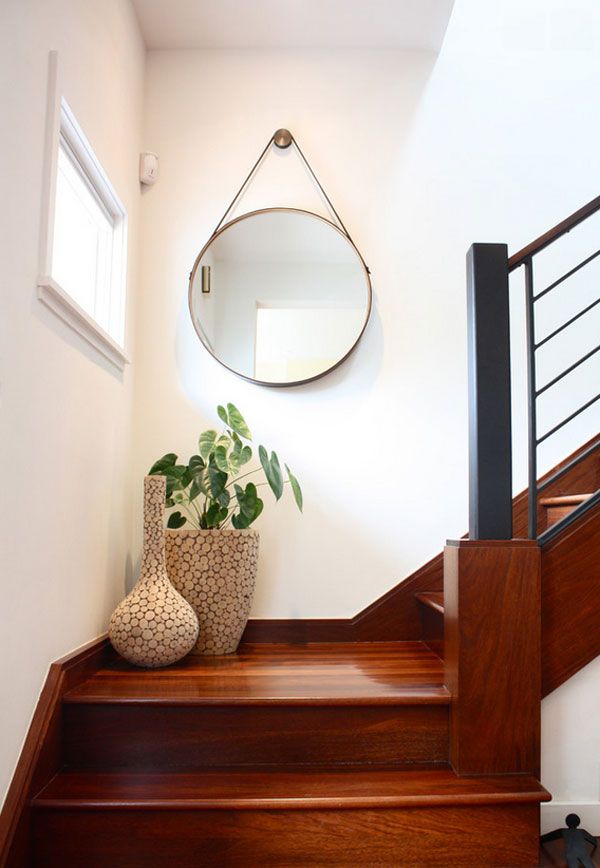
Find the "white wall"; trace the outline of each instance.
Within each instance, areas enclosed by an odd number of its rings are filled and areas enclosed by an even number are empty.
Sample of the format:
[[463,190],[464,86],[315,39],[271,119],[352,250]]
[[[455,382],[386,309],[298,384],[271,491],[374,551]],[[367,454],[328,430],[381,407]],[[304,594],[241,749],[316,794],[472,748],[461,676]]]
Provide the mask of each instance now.
[[[439,60],[428,54],[383,51],[293,52],[227,51],[153,51],[148,60],[145,145],[161,154],[161,180],[144,198],[143,304],[140,308],[140,373],[137,392],[137,474],[168,449],[189,453],[200,428],[214,420],[214,405],[230,399],[240,406],[260,438],[279,448],[304,483],[307,509],[301,520],[288,505],[267,508],[261,519],[262,555],[255,616],[347,616],[356,612],[440,549],[444,538],[465,532],[467,472],[464,255],[472,240],[506,241],[514,251],[597,193],[600,183],[594,168],[600,122],[589,108],[600,80],[597,12],[592,2],[578,4],[581,16],[571,21],[567,2],[504,3],[498,8],[468,0],[458,0]],[[314,385],[288,390],[265,390],[237,380],[212,360],[194,335],[186,307],[187,276],[196,256],[270,133],[284,123],[295,133],[372,270],[376,303],[372,321],[356,354],[338,372]],[[240,210],[287,202],[283,157],[277,155],[254,182]],[[518,354],[515,377],[517,407],[515,488],[522,487],[525,476],[523,368]],[[292,174],[289,204],[324,210],[307,180]],[[554,446],[559,457],[600,426],[597,412]],[[570,386],[548,415],[565,409],[578,398]],[[520,303],[515,305],[515,338],[521,325]],[[598,377],[599,365],[586,373],[586,385]],[[569,290],[560,306],[563,313],[575,294]],[[578,353],[583,343],[577,336],[568,351]],[[552,367],[549,362],[541,372],[542,383]]]
[[127,343],[132,350],[140,200],[137,173],[141,126],[144,50],[134,14],[127,0],[4,0],[0,14],[0,81],[2,116],[0,199],[2,203],[0,354],[1,495],[0,499],[2,611],[0,633],[0,679],[4,692],[0,745],[0,799],[4,796],[50,662],[105,631],[108,615],[124,591],[131,535],[131,497],[132,369],[118,377],[109,364],[36,298],[44,149],[48,51],[58,49],[66,97],[129,213],[129,307]]
[[[441,55],[385,51],[152,51],[147,66],[145,146],[161,155],[161,181],[144,197],[142,277],[145,298],[139,309],[139,376],[136,382],[136,479],[164,451],[191,454],[198,431],[215,421],[214,405],[231,399],[246,414],[257,440],[276,447],[304,483],[306,508],[301,518],[290,503],[268,504],[259,523],[262,537],[260,573],[253,615],[269,617],[351,616],[441,549],[444,539],[462,534],[467,526],[467,424],[466,407],[465,252],[472,241],[505,241],[514,252],[599,192],[598,154],[600,117],[593,109],[600,84],[600,10],[594,0],[509,0],[501,4],[457,0]],[[357,352],[343,367],[324,380],[300,389],[276,390],[254,387],[223,370],[202,348],[193,331],[186,308],[187,279],[192,264],[266,140],[282,124],[293,130],[372,270],[376,301],[372,321]],[[597,794],[598,768],[585,760],[575,718],[565,710],[573,688],[569,683],[544,704],[544,768],[558,799]],[[282,160],[275,159],[255,181],[240,210],[289,203],[323,212],[322,203],[294,175],[285,189]],[[523,352],[515,351],[515,491],[525,484],[525,434]],[[589,367],[579,383],[571,380],[542,415],[541,431],[574,406],[598,378],[599,367]],[[600,428],[597,407],[541,455],[542,470]],[[541,382],[577,355],[598,331],[599,318],[541,363]],[[584,306],[597,273],[581,289],[568,284],[542,316],[544,328],[556,317]],[[540,278],[555,277],[577,260],[555,252],[553,265],[542,264]],[[515,342],[522,332],[521,281],[513,281]],[[578,763],[550,770],[549,757],[574,749]],[[592,668],[578,676],[588,694],[598,681]],[[572,256],[584,242],[572,240]]]

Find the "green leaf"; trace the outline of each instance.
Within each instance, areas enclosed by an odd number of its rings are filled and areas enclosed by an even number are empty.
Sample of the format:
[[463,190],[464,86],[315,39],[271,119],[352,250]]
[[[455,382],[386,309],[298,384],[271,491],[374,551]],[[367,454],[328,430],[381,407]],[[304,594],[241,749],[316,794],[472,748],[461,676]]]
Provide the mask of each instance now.
[[179,511],[175,511],[168,517],[167,527],[172,529],[176,529],[182,527],[186,522],[186,518]]
[[269,459],[266,449],[261,445],[259,448],[259,457],[268,482],[277,500],[281,498],[283,491],[283,478],[279,460],[275,452],[271,452],[271,458]]
[[199,439],[199,452],[201,457],[206,461],[211,453],[212,451],[218,436],[217,432],[213,430],[208,430],[201,433]]
[[227,451],[225,446],[221,445],[215,448],[214,453],[214,459],[217,466],[220,470],[226,474],[230,473],[230,468],[227,456]]
[[244,446],[238,436],[234,432],[232,437],[234,445],[228,457],[231,473],[237,473],[241,466],[249,462],[252,457],[252,449],[249,445]]
[[236,475],[239,471],[241,464],[240,457],[241,453],[237,453],[232,451],[228,458],[228,470],[232,475]]
[[232,524],[235,529],[246,529],[255,521],[262,512],[264,504],[261,499],[257,499],[254,514],[252,518],[247,518],[241,513],[232,515]]
[[196,499],[199,495],[205,493],[198,483],[196,479],[194,479],[190,487],[188,494],[188,498],[190,503]]
[[173,453],[167,453],[155,462],[149,470],[148,475],[160,475],[164,474],[166,469],[176,464],[177,459],[177,455]]
[[208,490],[206,486],[205,476],[206,472],[206,466],[204,461],[199,455],[195,455],[190,458],[188,466],[190,473],[192,483],[189,494],[190,500],[194,499],[201,493],[208,496]]
[[189,460],[188,465],[191,472],[194,476],[198,473],[202,471],[206,466],[204,461],[200,455],[192,455]]
[[207,511],[205,516],[207,529],[217,527],[226,519],[228,512],[227,508],[222,508],[215,502],[213,502]]
[[248,440],[252,440],[252,435],[244,419],[241,414],[233,404],[229,403],[227,404],[228,418],[228,424],[233,431],[242,437]]
[[168,484],[170,483],[171,492],[174,490],[181,490],[187,488],[191,480],[191,474],[188,467],[185,465],[176,465],[165,468],[164,474],[167,478]]
[[291,486],[296,504],[300,512],[304,511],[303,510],[303,497],[300,485],[298,481],[289,468],[287,464],[285,466]]
[[226,473],[218,469],[214,463],[209,463],[208,472],[211,496],[223,506],[227,506],[229,502],[230,496],[225,487],[228,477]]
[[263,509],[264,503],[257,495],[257,489],[255,483],[248,483],[243,490],[240,485],[235,485],[235,491],[240,510],[239,514],[234,514],[232,517],[233,526],[237,529],[243,529],[248,527],[261,513]]
[[255,512],[257,497],[257,491],[256,486],[252,483],[248,483],[245,490],[238,485],[235,486],[236,495],[240,508],[240,512],[244,518],[251,520]]
[[221,420],[227,425],[229,425],[229,421],[227,412],[225,408],[221,405],[220,404],[217,408],[217,412]]

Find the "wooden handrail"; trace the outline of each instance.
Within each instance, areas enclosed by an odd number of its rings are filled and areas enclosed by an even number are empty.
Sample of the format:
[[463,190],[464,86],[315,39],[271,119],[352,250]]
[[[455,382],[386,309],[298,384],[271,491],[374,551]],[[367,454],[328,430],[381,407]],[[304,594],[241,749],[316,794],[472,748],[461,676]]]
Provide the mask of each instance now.
[[592,215],[600,210],[600,196],[598,196],[579,209],[525,247],[507,259],[509,272],[522,265],[528,258],[537,253]]

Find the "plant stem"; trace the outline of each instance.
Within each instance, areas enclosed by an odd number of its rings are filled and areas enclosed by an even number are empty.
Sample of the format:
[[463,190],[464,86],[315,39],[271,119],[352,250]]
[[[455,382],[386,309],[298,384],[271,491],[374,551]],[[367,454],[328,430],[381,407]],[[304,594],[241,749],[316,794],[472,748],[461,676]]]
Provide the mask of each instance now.
[[199,529],[199,521],[197,524],[195,518],[193,514],[189,508],[185,503],[180,503],[182,504],[177,504],[183,507],[188,514],[190,516],[192,525],[197,529]]
[[227,488],[236,483],[240,480],[254,473],[259,472],[262,468],[263,467],[258,467],[253,470],[241,475],[236,477],[226,486]]

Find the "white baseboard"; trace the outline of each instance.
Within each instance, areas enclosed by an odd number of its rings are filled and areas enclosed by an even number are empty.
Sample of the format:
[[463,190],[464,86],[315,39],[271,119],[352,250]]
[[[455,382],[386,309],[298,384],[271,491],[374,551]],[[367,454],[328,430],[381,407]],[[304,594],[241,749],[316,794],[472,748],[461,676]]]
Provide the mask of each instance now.
[[581,819],[581,826],[594,835],[600,834],[600,802],[583,803],[577,802],[552,801],[541,805],[541,834],[560,828],[565,828],[565,816],[570,813],[576,813]]

